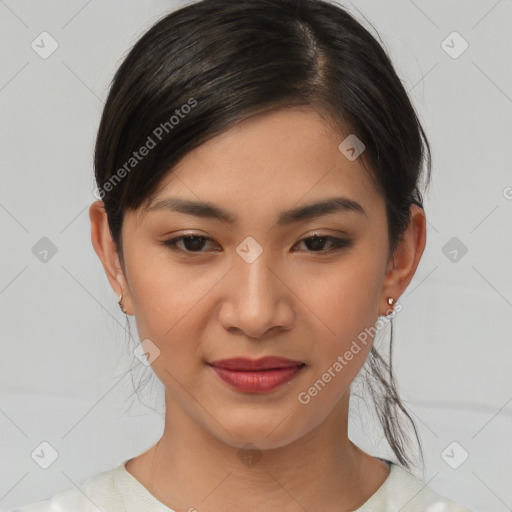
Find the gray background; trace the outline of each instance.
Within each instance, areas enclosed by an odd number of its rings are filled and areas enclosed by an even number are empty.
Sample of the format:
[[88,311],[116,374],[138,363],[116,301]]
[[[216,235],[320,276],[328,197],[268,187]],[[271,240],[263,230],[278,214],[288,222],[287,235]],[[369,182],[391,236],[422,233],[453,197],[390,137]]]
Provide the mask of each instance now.
[[[161,384],[134,357],[124,318],[91,245],[87,207],[94,201],[92,159],[94,140],[109,82],[128,48],[158,19],[181,4],[162,0],[50,1],[0,0],[0,106],[1,110],[0,169],[0,308],[2,337],[0,371],[0,507],[5,509],[42,500],[149,448],[162,432]],[[356,1],[344,4],[367,27],[375,26],[412,98],[432,144],[434,164],[432,185],[424,200],[429,223],[427,247],[414,280],[400,299],[404,309],[395,320],[395,369],[402,393],[418,424],[426,454],[426,473],[416,473],[438,492],[475,510],[499,512],[512,509],[512,396],[510,319],[512,311],[512,174],[511,170],[512,94],[511,79],[512,1]],[[350,425],[351,438],[367,451],[388,455],[377,427],[370,439],[361,436],[357,417]],[[44,60],[30,45],[45,30],[59,43],[56,51]],[[46,440],[59,455],[49,469],[42,469],[30,456]],[[447,464],[445,448],[455,441],[459,444],[448,455],[456,462],[466,450],[469,458],[455,470]],[[51,240],[57,252],[42,259],[43,236]],[[462,47],[455,30],[470,44],[467,50],[453,59]],[[134,385],[147,378],[141,398],[134,394]]]

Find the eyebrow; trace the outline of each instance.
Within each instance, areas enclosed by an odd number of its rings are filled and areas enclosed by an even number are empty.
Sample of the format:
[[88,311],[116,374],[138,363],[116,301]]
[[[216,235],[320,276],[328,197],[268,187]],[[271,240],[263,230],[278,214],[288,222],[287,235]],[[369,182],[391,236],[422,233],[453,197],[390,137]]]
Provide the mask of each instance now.
[[[366,212],[362,206],[357,202],[345,197],[335,197],[322,200],[281,212],[278,217],[277,226],[283,226],[306,220],[309,220],[329,214],[338,213],[355,212],[367,216]],[[216,218],[230,224],[236,223],[238,219],[236,215],[228,211],[223,208],[208,202],[196,201],[178,198],[166,198],[151,205],[146,209],[149,211],[163,208],[185,214],[206,218]]]

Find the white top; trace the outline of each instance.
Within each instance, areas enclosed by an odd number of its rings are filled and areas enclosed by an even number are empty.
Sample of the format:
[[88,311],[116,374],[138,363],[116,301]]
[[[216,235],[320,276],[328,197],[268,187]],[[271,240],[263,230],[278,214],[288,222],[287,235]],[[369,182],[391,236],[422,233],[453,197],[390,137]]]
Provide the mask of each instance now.
[[[132,475],[126,470],[125,465],[130,459],[126,459],[118,466],[113,469],[94,475],[84,482],[81,489],[73,488],[55,494],[52,498],[7,512],[176,512],[160,502]],[[355,512],[471,512],[470,510],[459,505],[452,501],[437,494],[420,480],[403,468],[386,460],[390,468],[390,474],[378,490],[360,507]]]

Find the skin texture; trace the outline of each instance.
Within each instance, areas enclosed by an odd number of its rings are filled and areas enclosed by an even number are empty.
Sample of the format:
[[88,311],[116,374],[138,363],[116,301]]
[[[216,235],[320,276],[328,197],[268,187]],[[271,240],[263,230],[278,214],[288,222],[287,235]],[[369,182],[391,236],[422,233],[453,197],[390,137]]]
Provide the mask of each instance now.
[[[354,510],[375,493],[390,473],[387,465],[356,447],[347,437],[350,385],[363,365],[371,347],[371,339],[323,389],[305,405],[298,401],[299,393],[308,390],[366,328],[370,328],[389,308],[386,297],[398,299],[413,277],[426,243],[425,215],[422,209],[412,205],[410,224],[393,258],[389,259],[385,203],[358,158],[350,162],[337,147],[348,134],[339,134],[317,111],[307,108],[292,108],[260,114],[242,122],[188,154],[163,181],[154,200],[175,197],[211,202],[237,215],[236,224],[174,212],[164,208],[126,212],[122,230],[124,269],[111,237],[100,200],[90,206],[92,242],[116,295],[123,294],[123,303],[128,315],[135,315],[140,340],[149,339],[161,351],[151,366],[166,388],[166,414],[164,434],[155,446],[127,463],[127,470],[161,501],[176,510],[232,511],[329,511]],[[233,390],[205,363],[231,357],[257,358],[273,354],[305,362],[306,366],[292,381],[269,393],[253,394]],[[340,195],[359,202],[366,214],[348,211],[335,213],[281,227],[275,224],[281,211]],[[353,245],[329,253],[331,242],[316,244],[302,240],[315,234],[353,240]],[[249,264],[235,250],[250,235],[262,249],[260,256]],[[177,243],[183,252],[172,251],[162,241],[192,233],[209,238],[201,245]],[[244,463],[241,454],[254,454],[253,463]],[[247,442],[255,446],[257,451],[248,452]]]

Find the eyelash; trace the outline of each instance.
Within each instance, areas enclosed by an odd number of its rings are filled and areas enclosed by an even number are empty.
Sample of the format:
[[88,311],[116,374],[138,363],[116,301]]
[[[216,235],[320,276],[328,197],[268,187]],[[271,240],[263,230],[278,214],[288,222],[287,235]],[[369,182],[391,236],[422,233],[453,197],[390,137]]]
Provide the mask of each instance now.
[[[353,240],[349,239],[342,239],[331,236],[323,235],[325,236],[315,235],[314,236],[303,238],[298,243],[310,240],[320,240],[324,239],[330,241],[333,246],[330,250],[311,251],[311,250],[306,252],[317,253],[321,253],[325,254],[334,252],[354,246]],[[193,251],[183,250],[177,247],[177,243],[182,240],[197,238],[208,241],[212,239],[211,238],[193,234],[191,235],[184,235],[164,241],[163,244],[174,251],[186,254],[197,255],[208,251]]]

